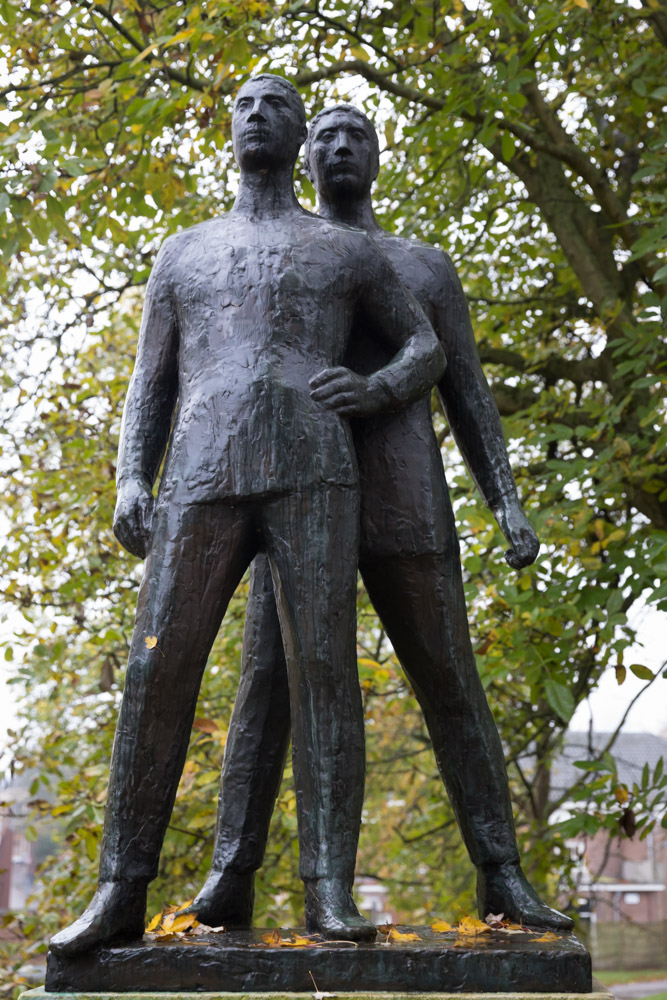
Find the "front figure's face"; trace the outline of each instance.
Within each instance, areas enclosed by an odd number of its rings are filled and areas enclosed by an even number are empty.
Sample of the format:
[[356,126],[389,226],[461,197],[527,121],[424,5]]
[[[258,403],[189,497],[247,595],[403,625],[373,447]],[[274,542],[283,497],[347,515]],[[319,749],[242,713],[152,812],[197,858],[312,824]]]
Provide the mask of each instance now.
[[235,100],[232,118],[232,137],[235,156],[239,165],[248,169],[262,169],[295,162],[299,149],[305,138],[305,120],[297,103],[300,99],[297,94],[290,95],[284,85],[269,78],[259,78],[247,82],[241,89]]
[[378,171],[378,163],[374,145],[369,134],[370,122],[367,127],[359,116],[335,109],[320,118],[315,124],[309,140],[307,171],[322,201],[338,201],[343,197],[357,198],[368,194]]

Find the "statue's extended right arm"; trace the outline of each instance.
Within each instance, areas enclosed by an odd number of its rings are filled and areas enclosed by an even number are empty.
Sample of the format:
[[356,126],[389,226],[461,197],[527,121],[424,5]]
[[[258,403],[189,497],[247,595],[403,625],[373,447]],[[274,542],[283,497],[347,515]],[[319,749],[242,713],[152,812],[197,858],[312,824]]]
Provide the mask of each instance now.
[[117,472],[117,500],[113,526],[114,533],[123,546],[134,555],[145,558],[150,541],[154,499],[152,490],[168,440],[178,387],[178,327],[168,279],[169,240],[159,252],[147,285],[136,361],[125,404],[121,426]]
[[497,521],[510,546],[506,556],[508,563],[516,569],[529,565],[536,559],[539,549],[539,541],[523,511],[510,464],[497,406],[482,369],[472,329],[467,303],[458,277],[449,256],[443,254],[443,276],[439,291],[438,312],[439,335],[447,350],[448,367],[437,385],[452,432],[471,474]]
[[326,369],[310,380],[312,397],[343,416],[360,417],[398,409],[424,396],[442,375],[447,363],[446,355],[427,318],[415,298],[405,289],[387,258],[371,238],[364,234],[359,255],[360,282],[358,312],[372,317],[373,324],[396,353],[386,365],[369,376],[363,376],[343,366]]

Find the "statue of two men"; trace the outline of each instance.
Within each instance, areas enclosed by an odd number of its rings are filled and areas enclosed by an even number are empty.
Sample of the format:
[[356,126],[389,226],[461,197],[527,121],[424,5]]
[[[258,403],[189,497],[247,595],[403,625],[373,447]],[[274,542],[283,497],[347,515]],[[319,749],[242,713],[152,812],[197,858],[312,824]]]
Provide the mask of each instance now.
[[[493,398],[481,371],[462,291],[448,258],[430,246],[390,236],[375,222],[369,194],[378,169],[377,135],[364,115],[347,105],[325,110],[313,121],[306,147],[307,168],[319,193],[319,217],[300,209],[293,190],[293,168],[306,134],[304,107],[294,86],[266,73],[243,85],[233,105],[232,136],[242,179],[232,211],[170,237],[160,250],[148,285],[137,358],[121,427],[115,532],[125,547],[146,561],[113,753],[97,892],[83,916],[51,940],[52,951],[65,954],[143,935],[147,886],[155,874],[185,757],[203,669],[233,590],[254,559],[241,683],[228,738],[211,875],[193,905],[203,923],[243,926],[251,923],[254,873],[260,863],[291,732],[307,929],[329,938],[372,941],[376,929],[360,915],[351,896],[364,786],[363,712],[356,669],[355,608],[357,566],[422,706],[440,768],[478,876],[479,912],[502,912],[527,924],[564,928],[572,923],[540,901],[521,872],[501,744],[475,668],[468,632],[453,516],[429,413],[428,389],[437,382],[456,441],[510,544],[507,560],[517,568],[534,561],[539,544],[520,507]],[[151,492],[167,449],[157,500]]]

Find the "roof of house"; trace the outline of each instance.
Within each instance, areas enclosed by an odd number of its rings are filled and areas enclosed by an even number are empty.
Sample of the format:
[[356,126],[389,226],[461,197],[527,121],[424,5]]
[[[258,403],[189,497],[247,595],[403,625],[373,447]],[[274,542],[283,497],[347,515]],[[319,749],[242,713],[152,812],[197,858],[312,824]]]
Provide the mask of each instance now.
[[[635,782],[640,783],[643,767],[647,762],[652,774],[660,757],[664,757],[667,768],[667,740],[653,734],[634,732],[625,732],[618,735],[610,752],[616,763],[619,781],[630,786]],[[604,749],[612,735],[611,733],[596,733],[590,736],[588,732],[569,732],[561,755],[554,761],[551,772],[551,788],[553,797],[558,797],[583,776],[583,770],[574,766],[574,761],[595,760]]]

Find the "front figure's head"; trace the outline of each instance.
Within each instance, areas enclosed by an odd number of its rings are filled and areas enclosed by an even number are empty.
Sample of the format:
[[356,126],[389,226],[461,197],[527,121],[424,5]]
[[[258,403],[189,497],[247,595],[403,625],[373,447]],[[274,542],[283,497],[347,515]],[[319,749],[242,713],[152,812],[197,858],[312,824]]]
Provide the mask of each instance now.
[[301,98],[295,87],[286,79],[270,74],[260,74],[247,81],[240,89],[235,99],[232,116],[232,138],[235,157],[240,167],[250,170],[274,169],[279,166],[294,164],[307,133],[305,112]]
[[317,114],[310,125],[305,152],[305,169],[322,201],[339,201],[343,198],[360,198],[368,195],[379,170],[379,146],[376,132],[368,117],[352,105],[342,104],[325,109]]

